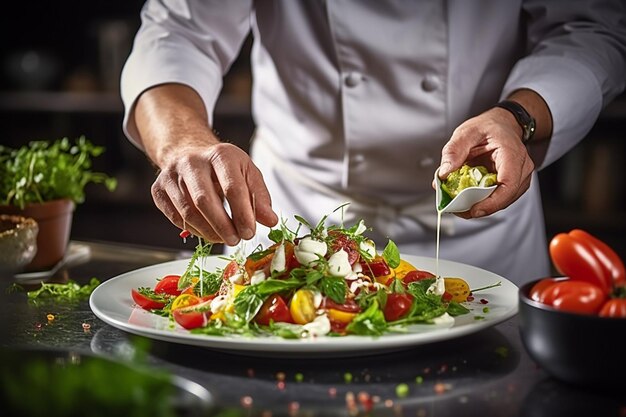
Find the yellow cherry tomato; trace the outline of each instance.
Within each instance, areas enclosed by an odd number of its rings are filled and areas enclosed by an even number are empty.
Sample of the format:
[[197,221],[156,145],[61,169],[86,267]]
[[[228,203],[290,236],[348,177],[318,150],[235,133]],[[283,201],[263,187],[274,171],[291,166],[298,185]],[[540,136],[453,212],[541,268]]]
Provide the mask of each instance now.
[[344,323],[349,323],[359,314],[357,313],[352,313],[339,310],[335,309],[328,309],[327,312],[329,319],[330,319],[337,322]]
[[172,311],[180,308],[187,307],[192,305],[199,304],[202,300],[198,297],[192,294],[184,293],[175,298],[172,304],[171,309]]
[[290,312],[295,323],[300,324],[305,324],[313,321],[316,316],[316,310],[314,300],[314,294],[311,290],[305,289],[300,289],[294,293],[290,303]]
[[464,280],[460,278],[448,277],[444,279],[445,287],[445,291],[452,295],[452,301],[461,302],[465,302],[470,294],[470,288],[468,283]]
[[389,274],[376,277],[376,281],[382,284],[387,285],[390,281],[390,279],[395,278],[402,280],[406,275],[408,273],[411,271],[418,270],[413,265],[408,262],[404,260],[400,260],[399,265],[395,268],[393,268]]

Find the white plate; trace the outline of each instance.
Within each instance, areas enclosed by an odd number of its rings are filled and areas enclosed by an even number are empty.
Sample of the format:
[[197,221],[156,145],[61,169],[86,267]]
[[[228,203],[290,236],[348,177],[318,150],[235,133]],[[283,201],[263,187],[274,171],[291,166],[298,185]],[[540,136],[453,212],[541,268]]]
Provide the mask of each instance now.
[[[498,275],[472,266],[440,259],[440,275],[447,277],[463,277],[473,289],[487,286],[500,281],[503,285],[475,294],[475,301],[464,304],[471,309],[470,314],[456,317],[453,323],[445,325],[415,325],[408,328],[406,333],[390,333],[379,337],[359,336],[331,337],[320,337],[313,339],[291,340],[275,337],[211,336],[191,333],[177,325],[172,325],[168,319],[148,312],[134,305],[131,295],[131,289],[141,287],[154,287],[158,279],[169,274],[181,274],[187,267],[189,260],[180,260],[150,266],[126,273],[106,281],[96,288],[90,298],[90,306],[96,316],[108,324],[127,332],[163,341],[199,346],[237,353],[273,356],[279,355],[302,356],[356,356],[406,348],[455,338],[480,331],[516,315],[518,306],[518,288],[510,281]],[[435,272],[435,259],[431,258],[402,255],[404,259],[420,269]],[[225,266],[226,261],[216,256],[206,257],[204,269],[209,270]],[[489,304],[482,304],[479,300],[485,298]],[[484,307],[488,307],[489,311],[483,312]],[[475,316],[485,317],[478,320]]]

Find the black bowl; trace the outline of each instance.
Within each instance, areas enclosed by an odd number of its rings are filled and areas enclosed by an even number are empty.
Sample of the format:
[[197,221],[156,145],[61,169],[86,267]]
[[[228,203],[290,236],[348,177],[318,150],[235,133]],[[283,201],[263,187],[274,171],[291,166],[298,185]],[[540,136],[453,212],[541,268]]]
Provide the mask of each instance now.
[[586,386],[609,386],[616,383],[623,383],[626,372],[626,319],[616,318],[603,318],[593,315],[586,315],[559,311],[529,298],[530,289],[538,280],[523,285],[519,290],[519,311],[521,339],[525,348],[533,360],[552,376],[567,383]]

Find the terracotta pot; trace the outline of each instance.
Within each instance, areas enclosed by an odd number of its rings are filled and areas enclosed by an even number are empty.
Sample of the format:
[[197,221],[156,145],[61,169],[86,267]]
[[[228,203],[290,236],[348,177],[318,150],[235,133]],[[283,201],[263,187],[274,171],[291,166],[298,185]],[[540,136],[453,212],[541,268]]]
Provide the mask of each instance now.
[[37,236],[37,252],[31,263],[25,267],[25,271],[36,271],[49,269],[63,259],[69,242],[73,213],[75,206],[74,201],[67,199],[60,199],[43,203],[29,204],[23,209],[13,206],[0,205],[0,213],[5,214],[10,214],[33,218],[37,223],[39,227],[39,232]]

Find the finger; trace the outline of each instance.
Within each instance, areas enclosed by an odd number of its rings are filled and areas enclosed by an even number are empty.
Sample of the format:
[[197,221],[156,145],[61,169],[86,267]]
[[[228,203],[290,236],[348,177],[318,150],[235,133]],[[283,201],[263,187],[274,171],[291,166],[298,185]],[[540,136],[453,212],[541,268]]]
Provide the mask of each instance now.
[[468,158],[470,151],[481,139],[481,134],[476,128],[466,122],[457,128],[453,133],[449,141],[443,146],[441,161],[438,174],[440,179],[445,179],[453,171],[461,167]]
[[253,211],[256,221],[266,226],[271,227],[275,226],[278,222],[278,217],[272,208],[271,197],[263,179],[262,173],[258,169],[256,166],[252,166],[246,179],[250,191],[251,189],[251,199],[253,203]]
[[208,232],[213,231],[221,238],[219,239],[228,245],[233,246],[239,242],[240,236],[235,229],[232,221],[225,209],[220,194],[219,187],[214,184],[206,170],[186,177],[181,185],[187,189],[194,208],[206,226],[199,230]]
[[193,235],[198,236],[202,236],[209,241],[214,242],[221,242],[220,238],[214,232],[202,234],[192,225],[185,221],[174,205],[164,189],[160,185],[159,183],[155,182],[152,187],[151,192],[156,207],[177,227],[181,229],[186,229]]

